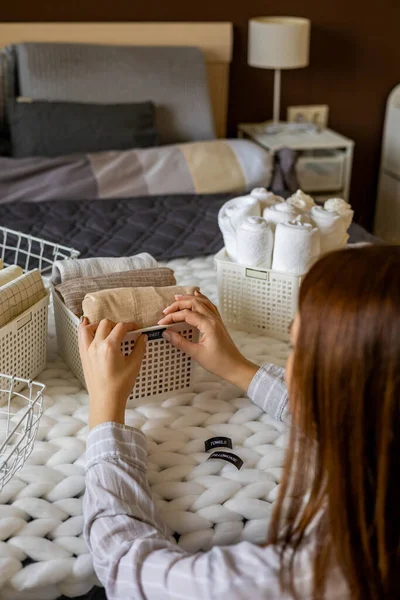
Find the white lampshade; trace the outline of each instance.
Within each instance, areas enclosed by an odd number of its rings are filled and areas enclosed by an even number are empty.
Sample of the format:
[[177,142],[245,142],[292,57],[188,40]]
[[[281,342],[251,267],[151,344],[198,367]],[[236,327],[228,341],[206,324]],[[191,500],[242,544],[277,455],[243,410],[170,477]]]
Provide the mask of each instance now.
[[291,69],[305,67],[309,64],[310,24],[309,19],[288,17],[259,17],[249,20],[248,59],[248,65],[255,67],[277,69]]

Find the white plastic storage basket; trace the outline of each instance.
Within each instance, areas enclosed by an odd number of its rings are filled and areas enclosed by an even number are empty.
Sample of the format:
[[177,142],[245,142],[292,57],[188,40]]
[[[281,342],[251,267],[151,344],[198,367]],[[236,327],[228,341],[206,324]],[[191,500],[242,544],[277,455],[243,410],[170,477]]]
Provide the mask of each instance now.
[[[0,374],[0,490],[23,465],[32,451],[43,409],[43,394],[45,386],[40,383],[10,376],[5,374]],[[17,391],[23,388],[21,392]]]
[[[46,367],[48,314],[48,305],[49,297],[47,296],[5,326],[0,328],[0,372],[29,380],[33,379]],[[78,257],[80,253],[73,249],[62,246],[0,226],[0,254],[5,266],[12,265],[19,265],[25,272],[38,267],[43,275],[50,274],[54,261]],[[22,385],[15,381],[15,389]]]
[[289,339],[288,329],[297,307],[298,293],[302,277],[276,272],[271,270],[252,267],[232,262],[228,259],[224,247],[215,257],[217,272],[219,306],[225,323],[235,328],[270,336],[285,341]]
[[[128,406],[133,405],[137,399],[154,396],[158,399],[169,396],[172,392],[180,390],[189,390],[192,384],[193,372],[193,363],[189,356],[179,350],[163,339],[162,334],[166,327],[156,327],[145,330],[148,336],[146,352],[134,389],[129,397]],[[86,387],[78,346],[78,335],[79,319],[65,305],[53,288],[53,300],[57,337],[59,352],[82,385]],[[191,341],[198,341],[198,330],[184,323],[170,326]],[[129,332],[122,343],[122,348],[125,355],[130,353],[140,332]]]

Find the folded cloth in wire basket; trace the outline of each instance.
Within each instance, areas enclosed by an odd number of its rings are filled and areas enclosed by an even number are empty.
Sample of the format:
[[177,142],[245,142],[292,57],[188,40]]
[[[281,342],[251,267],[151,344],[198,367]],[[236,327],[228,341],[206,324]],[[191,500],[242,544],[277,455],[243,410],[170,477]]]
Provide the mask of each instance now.
[[56,290],[61,296],[67,308],[73,312],[76,316],[81,317],[83,313],[82,308],[82,303],[86,294],[104,290],[119,288],[136,287],[148,287],[152,286],[156,287],[173,286],[176,284],[174,273],[170,268],[153,268],[151,269],[141,269],[112,273],[96,277],[88,277],[69,280],[56,286]]
[[4,326],[34,305],[48,294],[39,270],[35,269],[17,278],[0,288],[0,327]]
[[0,287],[3,286],[19,277],[23,274],[23,270],[20,266],[16,265],[11,265],[11,266],[4,268],[6,269],[1,268],[0,273]]
[[103,319],[108,319],[114,322],[135,322],[139,328],[154,326],[164,316],[162,310],[174,302],[176,294],[193,294],[197,287],[183,286],[162,287],[122,288],[91,293],[86,295],[83,302],[83,313],[90,323],[96,323]]
[[51,280],[54,285],[73,279],[84,277],[91,277],[100,276],[105,274],[138,269],[146,269],[159,267],[157,262],[149,253],[142,253],[129,257],[105,257],[81,259],[71,259],[56,261],[53,265],[52,275]]

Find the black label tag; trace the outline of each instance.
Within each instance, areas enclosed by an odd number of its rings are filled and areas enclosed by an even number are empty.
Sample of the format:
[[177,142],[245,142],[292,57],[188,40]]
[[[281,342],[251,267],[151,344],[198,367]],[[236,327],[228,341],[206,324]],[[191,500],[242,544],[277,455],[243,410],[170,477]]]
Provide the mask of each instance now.
[[243,464],[243,460],[235,454],[228,452],[221,451],[217,451],[210,455],[208,459],[206,460],[215,459],[220,459],[229,462],[235,466],[239,471]]
[[226,437],[214,437],[205,441],[205,451],[207,452],[213,449],[218,448],[227,448],[232,449],[232,441],[230,438]]
[[148,339],[148,341],[160,339],[162,338],[162,335],[166,328],[162,328],[160,329],[144,332],[146,335]]

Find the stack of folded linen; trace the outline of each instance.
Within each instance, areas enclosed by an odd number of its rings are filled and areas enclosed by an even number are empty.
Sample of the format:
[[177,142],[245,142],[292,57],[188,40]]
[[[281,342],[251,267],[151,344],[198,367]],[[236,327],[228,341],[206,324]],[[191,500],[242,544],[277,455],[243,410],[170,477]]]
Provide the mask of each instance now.
[[139,328],[154,327],[163,315],[163,309],[174,302],[176,295],[193,294],[196,288],[177,286],[173,271],[169,268],[159,267],[157,261],[150,254],[144,253],[132,257],[110,258],[72,259],[66,261],[54,262],[52,280],[56,293],[60,296],[67,308],[79,317],[86,316],[91,324],[107,318],[114,322],[135,322]]
[[39,270],[35,269],[24,274],[21,267],[14,265],[4,268],[1,260],[0,262],[0,327],[3,327],[12,321],[34,305],[48,295],[41,275]]
[[232,199],[223,205],[219,213],[219,226],[224,238],[226,254],[231,261],[253,267],[268,269],[300,276],[307,272],[312,265],[321,255],[344,247],[349,237],[347,231],[353,219],[353,212],[350,205],[343,200],[336,198],[328,199],[324,206],[317,206],[312,197],[299,190],[286,200],[269,192],[263,188],[256,188],[248,195]]

